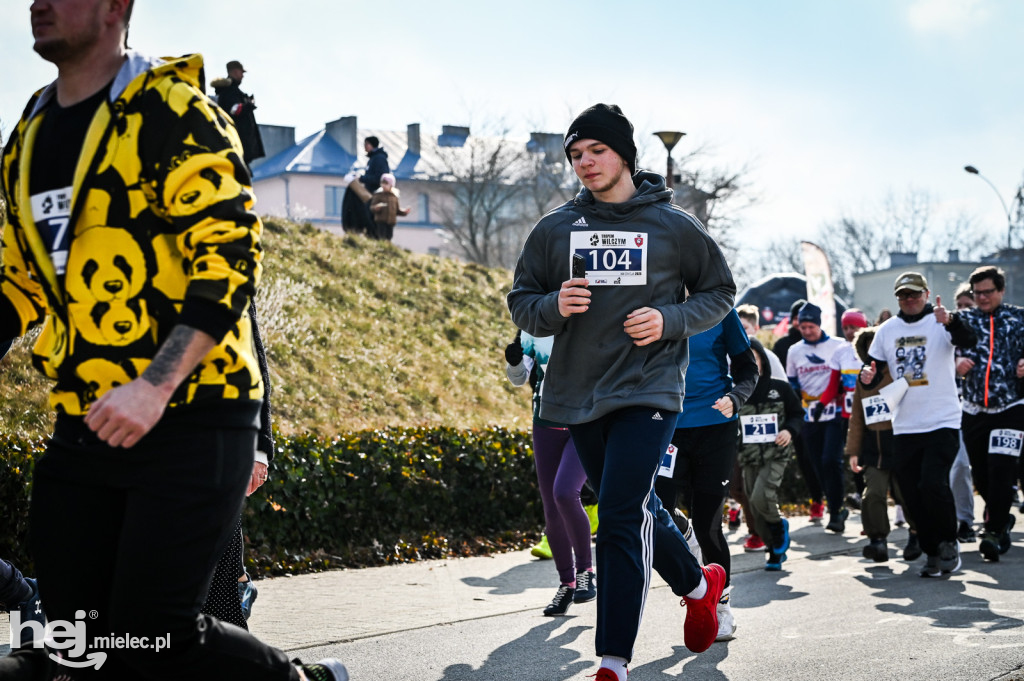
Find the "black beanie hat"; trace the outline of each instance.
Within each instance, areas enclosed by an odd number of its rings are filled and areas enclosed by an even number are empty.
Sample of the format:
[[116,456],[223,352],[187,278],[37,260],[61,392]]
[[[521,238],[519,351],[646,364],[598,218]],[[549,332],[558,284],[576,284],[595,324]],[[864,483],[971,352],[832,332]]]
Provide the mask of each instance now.
[[633,126],[618,106],[599,103],[585,110],[571,124],[564,138],[564,150],[570,161],[569,148],[577,139],[593,139],[608,145],[626,162],[632,172],[635,172],[637,151],[633,138]]

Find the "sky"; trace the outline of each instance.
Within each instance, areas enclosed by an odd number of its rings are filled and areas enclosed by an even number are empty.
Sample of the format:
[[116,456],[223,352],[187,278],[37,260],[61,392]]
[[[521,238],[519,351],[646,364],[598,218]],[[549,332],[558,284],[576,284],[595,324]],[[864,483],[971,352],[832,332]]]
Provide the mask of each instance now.
[[[776,238],[812,239],[819,229],[841,217],[875,211],[886,196],[924,190],[934,199],[937,221],[967,214],[979,228],[1006,234],[1006,217],[994,190],[962,167],[974,164],[1009,204],[1024,175],[1023,3],[1013,0],[731,0],[722,2],[663,0],[643,2],[525,0],[515,3],[393,0],[389,2],[224,0],[137,0],[130,35],[131,46],[149,54],[170,55],[199,52],[206,58],[208,79],[222,74],[226,61],[238,58],[248,70],[242,88],[256,96],[258,122],[294,126],[299,140],[341,116],[356,115],[362,128],[404,130],[409,123],[420,123],[425,134],[438,133],[442,124],[469,125],[476,133],[508,131],[525,139],[530,131],[563,132],[576,114],[597,101],[619,104],[635,125],[641,165],[664,172],[666,152],[652,132],[665,129],[687,132],[674,154],[677,158],[700,147],[702,166],[746,170],[745,179],[757,201],[739,214],[738,238],[754,252]],[[2,0],[0,11],[0,129],[6,136],[33,91],[56,77],[56,69],[33,53],[27,0]]]

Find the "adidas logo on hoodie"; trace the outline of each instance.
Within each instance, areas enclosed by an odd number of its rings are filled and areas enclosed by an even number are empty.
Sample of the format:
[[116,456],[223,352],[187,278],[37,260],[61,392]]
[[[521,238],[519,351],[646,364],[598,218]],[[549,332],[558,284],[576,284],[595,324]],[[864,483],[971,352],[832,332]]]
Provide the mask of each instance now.
[[570,226],[588,227],[589,226],[584,217],[581,217],[576,221]]

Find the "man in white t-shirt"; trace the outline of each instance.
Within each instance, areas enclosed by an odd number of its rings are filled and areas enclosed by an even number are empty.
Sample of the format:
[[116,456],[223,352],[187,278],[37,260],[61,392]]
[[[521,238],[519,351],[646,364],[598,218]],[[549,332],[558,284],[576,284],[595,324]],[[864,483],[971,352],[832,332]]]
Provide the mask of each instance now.
[[954,501],[949,485],[949,470],[958,452],[961,415],[954,370],[954,347],[972,347],[976,341],[975,334],[956,313],[947,312],[938,296],[934,307],[930,303],[927,281],[919,272],[904,272],[894,282],[900,313],[880,326],[869,349],[871,363],[862,370],[860,380],[868,387],[875,387],[878,364],[887,363],[894,380],[893,388],[897,391],[886,396],[893,413],[894,459],[893,470],[909,513],[916,520],[919,540],[928,561],[920,573],[922,577],[935,577],[957,571],[961,565],[956,535],[957,525]]

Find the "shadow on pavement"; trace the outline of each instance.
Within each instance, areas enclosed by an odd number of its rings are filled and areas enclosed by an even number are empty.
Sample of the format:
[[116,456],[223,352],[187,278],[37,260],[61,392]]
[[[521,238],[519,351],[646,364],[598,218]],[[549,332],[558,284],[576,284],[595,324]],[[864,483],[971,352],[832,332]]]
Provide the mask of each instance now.
[[[716,667],[728,657],[728,643],[715,643],[704,653],[696,654],[691,652],[683,646],[673,646],[673,655],[633,668],[629,668],[629,681],[666,681],[670,679],[690,678],[705,681],[727,681],[728,677]],[[666,671],[677,666],[686,659],[691,658],[677,675]]]
[[[878,611],[898,615],[930,619],[934,628],[975,630],[979,636],[989,633],[1022,628],[1024,623],[1021,619],[1001,615],[992,611],[988,600],[966,594],[967,583],[948,578],[925,579],[918,576],[916,565],[902,575],[896,575],[884,567],[870,569],[869,574],[854,577],[873,591],[872,596],[881,599],[892,599],[911,600],[907,605],[888,602],[875,605]],[[947,605],[935,606],[934,593],[940,589]],[[989,588],[998,588],[997,584],[971,582]]]
[[597,667],[592,659],[582,660],[579,652],[563,647],[574,642],[582,633],[593,631],[589,626],[569,626],[565,631],[556,634],[556,630],[566,622],[566,618],[552,618],[546,622],[531,629],[528,633],[495,649],[477,670],[466,664],[455,664],[446,668],[440,681],[495,681],[503,679],[544,679],[548,681],[566,681],[591,667]]
[[520,594],[531,588],[542,588],[549,584],[553,595],[559,584],[558,576],[552,561],[532,560],[528,563],[517,565],[501,574],[490,578],[472,577],[463,577],[461,581],[469,587],[489,588],[488,595],[509,595]]
[[789,574],[785,569],[785,563],[783,563],[783,570],[778,572],[763,571],[756,573],[747,573],[738,581],[735,577],[731,601],[732,609],[758,608],[774,601],[785,601],[794,600],[808,596],[809,592],[795,591],[791,585],[778,581]]

